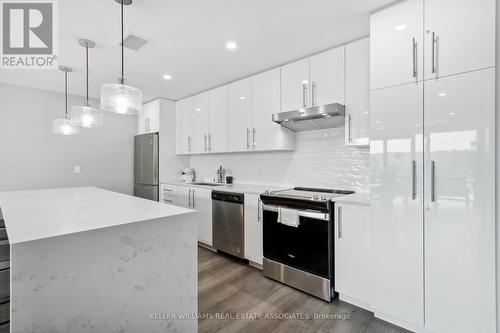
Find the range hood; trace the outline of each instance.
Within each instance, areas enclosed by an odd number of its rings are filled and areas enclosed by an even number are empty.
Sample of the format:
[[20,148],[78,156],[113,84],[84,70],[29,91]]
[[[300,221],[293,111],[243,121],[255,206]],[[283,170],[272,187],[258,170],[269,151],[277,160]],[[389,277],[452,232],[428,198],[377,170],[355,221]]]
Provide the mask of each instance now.
[[344,126],[345,122],[345,105],[337,103],[333,103],[327,105],[310,107],[310,108],[284,112],[273,114],[272,119],[275,122],[295,132],[340,127]]

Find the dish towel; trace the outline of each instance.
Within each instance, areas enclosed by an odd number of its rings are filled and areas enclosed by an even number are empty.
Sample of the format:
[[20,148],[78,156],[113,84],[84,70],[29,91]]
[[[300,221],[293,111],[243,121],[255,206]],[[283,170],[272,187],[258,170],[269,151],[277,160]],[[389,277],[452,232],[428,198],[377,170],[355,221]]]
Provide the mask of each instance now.
[[278,213],[278,218],[277,222],[293,227],[298,227],[300,223],[300,218],[297,210],[284,208],[279,208]]

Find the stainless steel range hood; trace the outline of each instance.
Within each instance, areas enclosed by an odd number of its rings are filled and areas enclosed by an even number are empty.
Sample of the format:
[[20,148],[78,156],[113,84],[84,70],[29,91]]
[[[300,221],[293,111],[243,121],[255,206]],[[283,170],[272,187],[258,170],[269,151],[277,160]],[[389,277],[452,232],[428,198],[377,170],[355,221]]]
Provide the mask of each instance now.
[[273,121],[295,132],[338,127],[344,126],[345,122],[345,105],[336,103],[326,105],[310,107],[310,108],[284,112],[273,114]]

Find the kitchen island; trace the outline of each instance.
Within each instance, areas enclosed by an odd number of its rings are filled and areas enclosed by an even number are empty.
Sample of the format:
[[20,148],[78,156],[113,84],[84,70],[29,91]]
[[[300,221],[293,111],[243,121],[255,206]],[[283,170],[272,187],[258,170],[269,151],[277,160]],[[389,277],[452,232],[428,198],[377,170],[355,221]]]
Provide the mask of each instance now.
[[178,319],[183,314],[194,315],[197,311],[197,231],[193,211],[183,208],[138,198],[92,187],[0,192],[0,207],[6,226],[11,248],[11,332],[164,332],[168,331],[197,332],[197,319]]

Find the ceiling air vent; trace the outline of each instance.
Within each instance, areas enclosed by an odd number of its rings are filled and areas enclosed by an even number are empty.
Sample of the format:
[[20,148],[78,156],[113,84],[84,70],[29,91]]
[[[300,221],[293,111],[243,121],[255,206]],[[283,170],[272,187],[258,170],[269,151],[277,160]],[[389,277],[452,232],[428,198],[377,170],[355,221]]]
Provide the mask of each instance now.
[[[149,42],[148,40],[144,38],[139,36],[136,34],[131,32],[127,32],[124,37],[124,47],[135,51],[138,51],[144,48]],[[121,45],[121,39],[118,44],[119,45]]]

